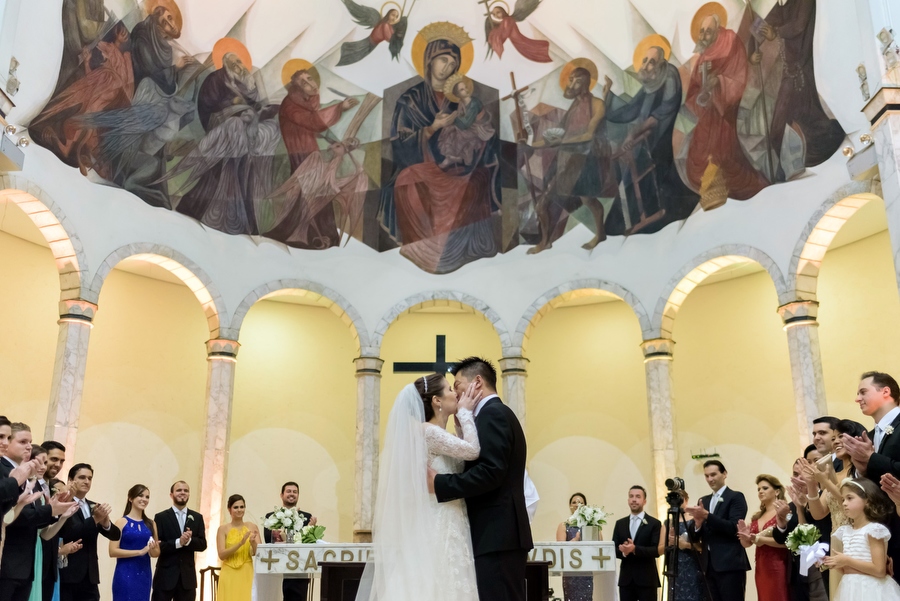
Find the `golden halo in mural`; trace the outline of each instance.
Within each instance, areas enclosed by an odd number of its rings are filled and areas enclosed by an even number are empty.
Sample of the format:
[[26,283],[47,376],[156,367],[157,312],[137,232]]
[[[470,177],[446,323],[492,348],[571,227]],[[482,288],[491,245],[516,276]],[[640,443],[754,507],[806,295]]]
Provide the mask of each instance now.
[[396,2],[392,1],[389,1],[384,3],[381,9],[380,13],[382,17],[386,16],[389,11],[390,11],[392,7],[397,9],[398,13],[402,14],[402,9],[400,5]]
[[212,58],[216,69],[221,69],[223,65],[223,59],[225,54],[232,53],[238,56],[248,70],[252,70],[252,63],[250,54],[244,44],[233,38],[226,37],[217,41],[214,46],[212,52]]
[[669,42],[664,36],[657,34],[652,34],[641,40],[635,49],[633,56],[633,67],[636,72],[640,70],[643,58],[645,57],[648,50],[652,47],[658,47],[663,50],[665,59],[668,61],[671,55],[671,46]]
[[148,16],[154,11],[157,6],[162,6],[168,9],[172,13],[177,28],[181,30],[183,26],[183,21],[182,14],[180,9],[174,0],[145,0],[144,8]]
[[321,79],[317,70],[310,62],[303,59],[295,58],[289,60],[282,69],[281,78],[284,86],[288,85],[292,77],[297,71],[306,70],[317,85],[321,85]]
[[[505,10],[507,15],[511,15],[512,13],[510,10],[509,5],[503,0],[496,0],[488,5],[488,13],[490,14],[493,7],[497,5],[501,5]],[[493,15],[491,15],[492,19],[493,21]]]
[[692,20],[691,27],[691,35],[694,42],[698,41],[702,21],[707,17],[713,15],[717,16],[721,27],[727,26],[728,15],[726,9],[720,3],[713,1],[705,4],[696,12]]
[[559,82],[561,89],[565,90],[568,84],[569,77],[573,70],[577,68],[585,68],[590,74],[590,89],[595,88],[598,78],[598,69],[594,62],[586,58],[576,58],[567,63],[562,69]]
[[454,93],[454,88],[461,82],[465,82],[466,87],[472,92],[474,86],[472,80],[458,72],[449,77],[444,84],[443,93],[451,102],[458,103],[460,98]]
[[420,76],[424,78],[425,69],[424,60],[425,49],[430,42],[440,39],[446,40],[454,44],[460,49],[461,57],[458,72],[465,75],[472,66],[474,58],[474,50],[472,40],[462,27],[448,22],[436,22],[426,26],[417,34],[412,44],[411,53],[413,65]]

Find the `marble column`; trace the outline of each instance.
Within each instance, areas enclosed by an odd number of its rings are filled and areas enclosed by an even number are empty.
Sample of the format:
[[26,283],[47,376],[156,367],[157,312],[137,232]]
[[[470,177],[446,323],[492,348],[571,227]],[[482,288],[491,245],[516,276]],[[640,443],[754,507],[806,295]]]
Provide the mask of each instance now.
[[866,106],[864,112],[872,126],[872,132],[869,138],[873,140],[880,174],[881,185],[895,265],[895,271],[898,284],[900,288],[900,85],[879,89]]
[[83,300],[67,300],[60,303],[60,313],[58,338],[48,411],[44,434],[44,440],[55,440],[65,445],[67,465],[73,463],[85,374],[90,333],[93,326],[92,322],[97,310],[97,305]]
[[208,366],[208,376],[206,392],[206,421],[203,450],[200,487],[200,512],[207,521],[207,540],[211,543],[206,554],[209,565],[214,565],[217,560],[217,555],[214,543],[216,530],[222,521],[224,492],[227,475],[228,455],[230,442],[231,416],[234,388],[234,377],[238,351],[240,346],[237,341],[225,339],[212,339],[207,342]]
[[529,360],[521,356],[521,353],[510,353],[506,352],[504,357],[499,360],[499,365],[501,370],[502,390],[502,399],[515,412],[524,430],[526,413],[526,388],[527,366]]
[[674,341],[670,339],[659,338],[644,341],[641,345],[644,357],[651,440],[651,449],[654,471],[654,477],[657,502],[656,510],[658,516],[665,516],[667,509],[665,480],[677,475],[677,465],[672,368]]
[[384,363],[382,359],[372,356],[364,356],[355,359],[357,383],[357,410],[355,471],[356,481],[353,538],[354,542],[371,542],[371,533],[377,488],[378,469],[381,371]]
[[782,318],[788,339],[797,421],[800,448],[807,446],[811,441],[812,420],[827,413],[826,399],[816,317],[819,302],[799,300],[779,306],[778,311]]

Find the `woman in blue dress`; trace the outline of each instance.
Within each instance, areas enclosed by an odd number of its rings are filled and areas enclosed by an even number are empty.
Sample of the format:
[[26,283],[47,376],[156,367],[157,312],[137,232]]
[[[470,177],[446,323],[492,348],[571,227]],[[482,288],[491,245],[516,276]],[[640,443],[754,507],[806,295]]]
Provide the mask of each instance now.
[[[563,575],[563,592],[565,601],[591,601],[593,597],[593,576],[571,576]],[[565,522],[561,522],[558,528],[557,535],[557,541],[581,541],[581,529],[576,526],[570,526]],[[577,492],[570,497],[569,505],[570,511],[573,515],[580,506],[586,505],[586,498],[584,494]]]
[[117,559],[112,585],[113,601],[150,601],[152,575],[150,558],[160,556],[155,523],[145,515],[145,510],[149,503],[150,496],[148,487],[139,484],[132,487],[127,494],[128,498],[123,518],[116,521],[116,525],[121,529],[121,540],[109,542],[109,556]]
[[[690,512],[685,511],[685,521],[678,524],[676,537],[675,530],[670,530],[666,553],[670,553],[677,541],[679,550],[677,559],[678,563],[678,573],[674,583],[674,601],[707,601],[706,588],[697,559],[699,555],[699,544],[693,543],[689,538],[688,529],[694,521]],[[689,494],[683,490],[679,492],[684,500],[683,506],[688,506]],[[664,553],[662,548],[659,553]]]

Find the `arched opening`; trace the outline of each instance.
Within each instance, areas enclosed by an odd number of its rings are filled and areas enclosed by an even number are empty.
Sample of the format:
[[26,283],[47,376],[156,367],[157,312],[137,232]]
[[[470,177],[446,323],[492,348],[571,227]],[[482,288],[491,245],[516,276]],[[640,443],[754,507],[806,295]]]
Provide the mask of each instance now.
[[[899,378],[897,366],[900,361],[900,352],[889,333],[900,329],[900,302],[892,248],[883,201],[879,197],[847,198],[837,205],[853,203],[855,210],[839,222],[828,216],[833,232],[829,240],[822,240],[821,258],[817,271],[807,266],[804,276],[819,303],[818,314],[820,344],[828,412],[836,417],[857,420],[869,428],[872,422],[861,414],[855,400],[860,374],[869,370],[885,371]],[[813,236],[822,237],[814,231]]]
[[[529,472],[539,491],[541,499],[532,527],[536,540],[555,540],[558,525],[569,516],[568,499],[575,492],[585,493],[589,504],[610,508],[623,507],[630,486],[637,484],[648,489],[648,511],[654,514],[654,479],[644,364],[640,345],[642,341],[641,307],[623,300],[629,294],[620,288],[616,294],[605,289],[579,288],[543,295],[545,302],[531,317],[523,339],[523,352],[529,360],[526,384],[526,433],[528,440]],[[606,540],[611,537],[613,523],[604,528]]]
[[296,481],[301,489],[298,507],[313,514],[328,530],[327,540],[352,540],[355,487],[355,442],[357,398],[353,359],[359,355],[360,339],[366,336],[335,300],[308,289],[280,288],[267,293],[250,304],[234,330],[239,330],[241,347],[236,368],[227,477],[224,498],[237,492],[246,498],[249,514],[257,523],[280,502],[279,495],[282,483]]
[[[151,490],[151,508],[159,510],[167,508],[170,484],[183,479],[191,486],[193,506],[199,502],[202,449],[206,415],[207,356],[204,343],[210,336],[209,321],[194,292],[184,283],[184,264],[173,268],[163,257],[148,257],[140,253],[115,262],[110,261],[98,295],[98,310],[91,335],[78,433],[77,460],[92,464],[96,473],[90,498],[113,504],[114,511],[122,511],[127,490],[136,483],[146,484]],[[102,595],[109,596],[114,562],[101,562]]]

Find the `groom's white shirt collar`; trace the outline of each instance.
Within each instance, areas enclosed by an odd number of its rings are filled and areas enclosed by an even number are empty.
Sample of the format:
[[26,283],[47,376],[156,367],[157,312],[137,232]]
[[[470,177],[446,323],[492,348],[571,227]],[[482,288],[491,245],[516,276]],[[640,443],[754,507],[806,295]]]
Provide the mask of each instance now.
[[499,398],[499,395],[495,393],[488,396],[480,400],[476,406],[474,411],[474,415],[477,416],[485,403],[494,398]]

